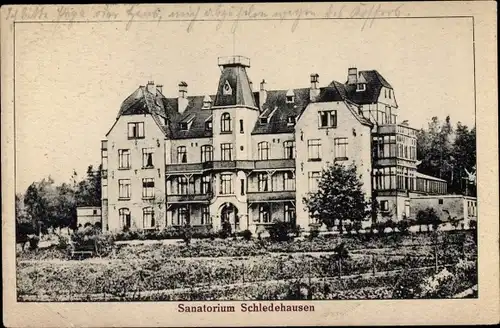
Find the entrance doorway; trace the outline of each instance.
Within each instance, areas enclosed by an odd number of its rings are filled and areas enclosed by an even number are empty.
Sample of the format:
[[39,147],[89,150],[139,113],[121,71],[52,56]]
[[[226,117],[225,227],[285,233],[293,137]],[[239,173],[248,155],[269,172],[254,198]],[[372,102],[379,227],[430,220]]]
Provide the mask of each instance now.
[[232,230],[235,231],[239,231],[240,229],[240,223],[238,213],[238,209],[231,203],[227,202],[227,203],[222,204],[220,209],[221,217],[221,225],[224,226],[224,223],[227,222],[230,224]]

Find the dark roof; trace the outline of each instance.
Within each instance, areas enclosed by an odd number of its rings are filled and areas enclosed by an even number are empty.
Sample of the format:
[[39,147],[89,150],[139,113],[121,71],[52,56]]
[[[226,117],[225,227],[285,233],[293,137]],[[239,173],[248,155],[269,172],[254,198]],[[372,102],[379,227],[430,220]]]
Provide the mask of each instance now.
[[392,87],[383,77],[378,71],[374,70],[368,71],[360,71],[359,74],[363,76],[366,81],[366,89],[363,91],[356,91],[356,84],[345,84],[345,88],[346,88],[349,99],[355,103],[359,105],[377,103],[382,87],[384,87],[392,89]]
[[[175,109],[175,114],[170,116],[168,131],[168,137],[172,139],[182,139],[195,138],[212,137],[212,131],[205,130],[205,122],[209,119],[213,112],[208,108],[203,108],[203,104],[204,96],[191,96],[186,98],[188,99],[188,104],[183,113],[179,113]],[[164,101],[172,104],[178,102],[177,98],[165,98]],[[190,125],[188,130],[181,130],[180,123],[189,123]],[[213,94],[210,98],[214,99]]]
[[[235,66],[225,66],[222,71],[221,74],[214,103],[215,106],[222,106],[241,105],[253,107],[256,107],[256,105],[250,85],[249,79],[246,72],[245,67],[237,65]],[[223,93],[226,83],[229,83],[230,88],[232,89],[232,93],[228,95]]]
[[[155,94],[147,92],[147,87],[141,86],[123,101],[118,115],[151,114],[159,126],[163,129],[166,136],[172,139],[200,138],[212,136],[212,131],[205,130],[205,123],[212,114],[211,110],[203,107],[204,96],[187,96],[188,104],[183,113],[178,112],[178,98],[167,98],[157,89]],[[267,123],[263,123],[258,119],[251,134],[294,133],[295,125],[289,124],[289,117],[294,117],[294,121],[299,117],[311,101],[309,88],[293,89],[294,97],[294,103],[287,103],[286,95],[289,90],[269,90],[259,117],[268,117]],[[366,91],[356,91],[356,85],[333,81],[327,86],[320,89],[319,95],[315,102],[322,102],[343,101],[351,113],[361,123],[365,125],[373,125],[370,121],[359,114],[358,105],[374,103],[378,101],[379,95],[382,87],[392,88],[388,82],[375,70],[369,71],[360,71],[359,75],[366,81]],[[219,82],[218,93],[211,96],[213,106],[245,105],[255,108],[259,103],[259,92],[252,92],[249,83],[248,77],[244,68],[237,66],[229,66],[224,68]],[[222,94],[222,89],[227,80],[233,89],[233,95],[227,96]],[[187,130],[182,130],[179,123],[188,123],[189,127]]]
[[254,126],[252,134],[294,133],[294,125],[288,125],[288,117],[293,116],[295,120],[307,106],[310,102],[309,92],[309,88],[303,88],[299,89],[294,89],[295,99],[294,103],[286,103],[286,94],[288,90],[277,90],[267,91],[267,97],[262,109],[262,113],[261,116],[268,117],[267,123],[260,123],[260,119],[258,119]]

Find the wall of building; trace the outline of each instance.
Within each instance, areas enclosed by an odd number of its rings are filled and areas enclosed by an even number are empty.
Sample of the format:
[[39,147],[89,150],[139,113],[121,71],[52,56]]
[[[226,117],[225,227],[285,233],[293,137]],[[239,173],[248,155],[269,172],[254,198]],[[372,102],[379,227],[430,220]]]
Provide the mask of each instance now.
[[284,143],[287,141],[294,141],[294,133],[280,133],[278,134],[259,134],[251,136],[252,142],[252,146],[251,150],[252,158],[256,160],[259,159],[258,145],[262,142],[267,142],[269,147],[268,158],[271,159],[285,159],[285,152]]
[[[371,198],[371,151],[370,144],[371,140],[370,127],[362,125],[353,115],[343,102],[336,102],[332,103],[310,103],[297,122],[295,135],[297,156],[296,161],[296,187],[297,223],[302,227],[308,227],[310,222],[309,216],[302,201],[303,197],[309,192],[309,187],[308,172],[320,171],[330,163],[334,163],[335,157],[334,138],[344,137],[348,139],[348,160],[339,162],[347,165],[354,162],[360,175],[367,198]],[[337,128],[319,128],[318,116],[318,112],[323,110],[337,110]],[[322,156],[320,161],[310,161],[308,158],[308,139],[321,139]]]
[[95,225],[97,223],[101,223],[101,208],[99,207],[77,207],[77,226],[85,226],[85,224],[90,223],[91,225]]
[[[133,115],[121,116],[117,121],[107,136],[108,144],[108,222],[110,230],[118,230],[122,229],[119,217],[119,208],[127,208],[131,211],[132,227],[143,228],[143,209],[147,207],[153,207],[156,222],[161,226],[165,226],[165,162],[164,135],[160,128],[151,116],[147,115]],[[128,139],[128,126],[129,122],[144,122],[144,139]],[[154,189],[155,200],[144,200],[142,196],[142,178],[154,178]],[[130,149],[131,169],[119,169],[118,149]],[[119,179],[130,179],[131,185],[131,197],[127,200],[119,199]],[[143,159],[142,148],[153,148],[153,168],[142,168]]]
[[420,210],[424,210],[429,207],[434,209],[441,220],[446,222],[450,217],[452,218],[463,219],[463,222],[467,228],[471,220],[477,220],[477,202],[475,198],[458,195],[425,196],[421,196],[413,195],[411,198],[411,207],[410,214],[411,218],[415,218]]
[[201,163],[201,147],[205,145],[209,145],[213,146],[213,142],[212,138],[192,138],[190,139],[174,139],[168,140],[170,150],[172,151],[166,153],[166,164],[178,164],[182,163],[178,161],[177,150],[180,145],[186,147],[186,155],[187,163]]

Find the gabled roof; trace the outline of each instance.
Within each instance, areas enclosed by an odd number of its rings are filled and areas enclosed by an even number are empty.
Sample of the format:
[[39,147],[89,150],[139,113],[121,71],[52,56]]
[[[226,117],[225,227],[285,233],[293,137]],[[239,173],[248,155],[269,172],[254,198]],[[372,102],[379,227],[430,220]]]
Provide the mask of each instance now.
[[356,91],[357,85],[355,84],[345,84],[345,86],[349,99],[355,103],[359,105],[377,103],[382,87],[392,89],[392,87],[383,77],[378,71],[374,70],[367,71],[360,71],[359,74],[363,77],[366,82],[366,87],[364,91]]

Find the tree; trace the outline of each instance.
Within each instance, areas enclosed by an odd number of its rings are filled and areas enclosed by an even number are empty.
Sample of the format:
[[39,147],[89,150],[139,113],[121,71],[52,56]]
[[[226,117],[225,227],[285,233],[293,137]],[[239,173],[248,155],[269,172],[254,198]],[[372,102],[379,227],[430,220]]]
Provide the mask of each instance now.
[[416,222],[420,227],[420,231],[422,231],[421,228],[422,224],[427,226],[432,225],[435,231],[438,227],[441,222],[434,208],[428,207],[424,210],[419,210],[416,217]]
[[57,195],[56,189],[54,186],[54,180],[49,176],[47,179],[43,179],[39,182],[35,182],[30,185],[27,190],[24,197],[24,202],[28,216],[32,219],[38,233],[46,233],[48,228],[54,226],[57,220],[55,213],[55,206]]
[[343,220],[348,219],[353,221],[362,220],[370,213],[370,203],[365,198],[365,194],[362,189],[362,183],[356,173],[356,167],[354,164],[346,166],[335,163],[322,170],[322,174],[318,182],[318,187],[317,192],[312,193],[303,198],[303,202],[311,216],[331,229],[337,222],[341,234],[343,231]]
[[85,179],[77,183],[75,197],[76,195],[76,206],[101,206],[101,165],[95,170],[92,165],[88,165],[87,174],[86,179]]
[[28,236],[31,235],[36,234],[36,230],[34,226],[33,221],[28,217],[24,203],[24,198],[22,194],[15,194],[15,205],[16,227],[16,243],[20,243],[25,244],[28,240]]

